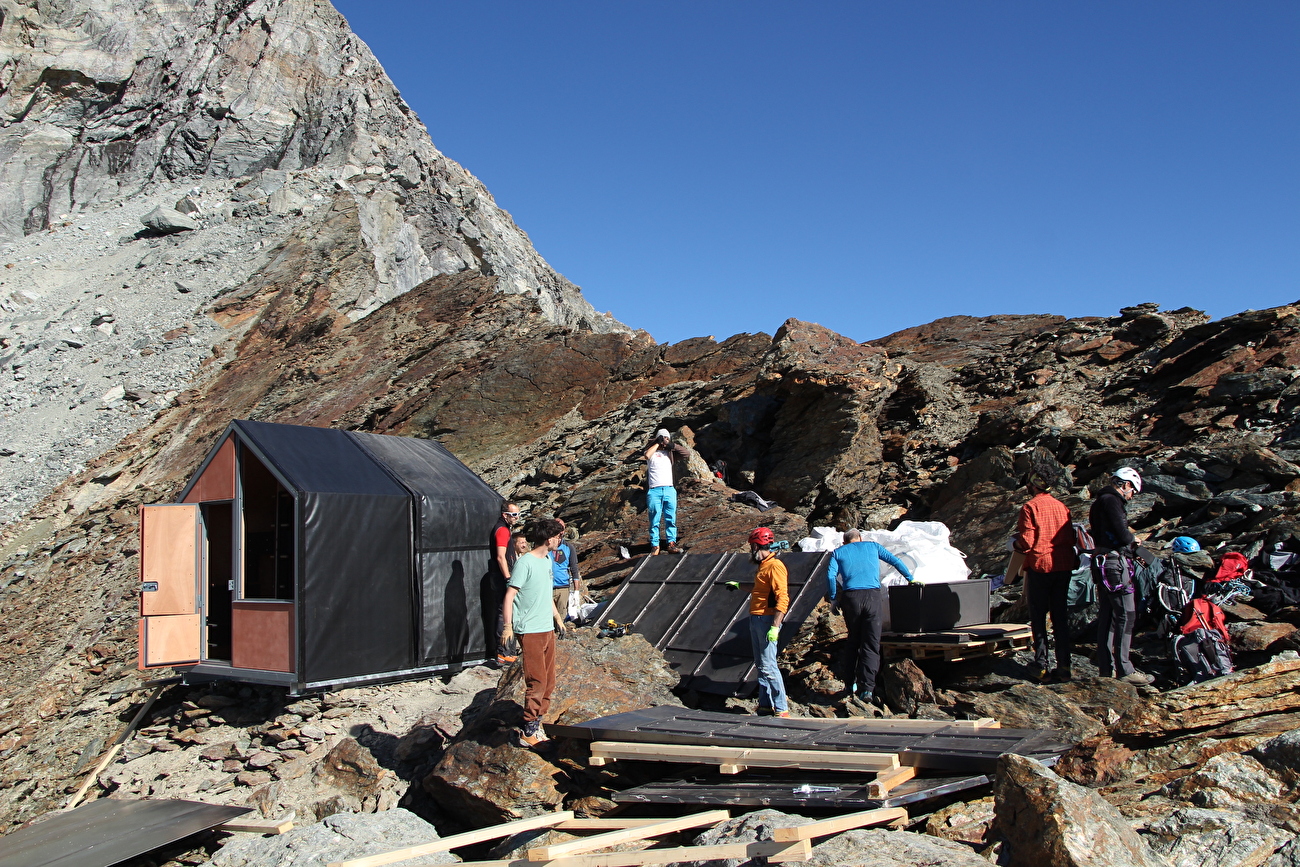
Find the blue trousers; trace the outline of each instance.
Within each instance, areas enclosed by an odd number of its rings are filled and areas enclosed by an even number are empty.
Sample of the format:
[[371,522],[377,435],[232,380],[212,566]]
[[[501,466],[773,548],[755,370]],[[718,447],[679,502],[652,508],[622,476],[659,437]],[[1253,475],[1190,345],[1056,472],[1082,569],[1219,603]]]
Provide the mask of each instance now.
[[659,547],[660,521],[664,521],[666,538],[669,544],[675,543],[677,538],[676,520],[677,493],[674,486],[667,485],[650,488],[647,493],[647,502],[650,526],[649,534],[652,547]]
[[782,678],[777,663],[777,642],[767,642],[767,633],[772,625],[774,617],[770,615],[757,615],[751,614],[749,618],[750,634],[754,656],[758,671],[758,704],[760,708],[770,708],[777,713],[788,711],[788,705]]

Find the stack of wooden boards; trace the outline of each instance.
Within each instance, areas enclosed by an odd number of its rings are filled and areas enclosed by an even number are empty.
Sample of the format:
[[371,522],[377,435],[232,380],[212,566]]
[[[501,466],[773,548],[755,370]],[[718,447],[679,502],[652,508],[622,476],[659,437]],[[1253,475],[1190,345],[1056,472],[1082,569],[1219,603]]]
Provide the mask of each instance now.
[[907,657],[919,661],[939,660],[954,662],[1029,649],[1032,645],[1031,628],[1024,624],[994,624],[990,623],[956,628],[940,632],[908,633],[883,633],[881,639],[882,655],[887,658]]
[[572,812],[562,811],[485,828],[394,851],[330,864],[329,867],[378,867],[535,830],[548,829],[571,832],[600,831],[595,836],[527,849],[525,859],[465,862],[466,867],[638,867],[646,865],[765,857],[769,863],[810,861],[814,839],[874,825],[904,826],[908,819],[906,810],[895,808],[861,812],[789,828],[775,829],[772,842],[738,842],[715,845],[643,848],[632,851],[604,852],[600,850],[652,841],[671,834],[710,827],[731,818],[726,810],[714,810],[672,819],[577,819]]
[[[946,792],[986,783],[1000,755],[1011,752],[1050,761],[1071,746],[1059,732],[1002,728],[991,719],[967,721],[783,718],[691,710],[677,707],[658,707],[600,718],[578,725],[547,725],[548,734],[590,741],[590,764],[600,766],[613,761],[650,761],[709,765],[730,779],[712,781],[699,775],[621,792],[616,801],[637,802],[836,807],[865,802],[873,806],[892,806],[932,797],[935,785]],[[742,796],[746,788],[767,792]]]

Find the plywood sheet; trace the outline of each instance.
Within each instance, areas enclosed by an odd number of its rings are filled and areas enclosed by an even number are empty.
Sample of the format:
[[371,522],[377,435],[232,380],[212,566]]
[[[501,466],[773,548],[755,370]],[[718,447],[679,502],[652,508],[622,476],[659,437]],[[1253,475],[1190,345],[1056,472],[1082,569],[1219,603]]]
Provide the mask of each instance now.
[[184,499],[184,503],[210,502],[214,501],[233,500],[235,496],[236,467],[234,437],[227,437],[207,465]]
[[155,615],[141,619],[140,636],[141,644],[140,653],[142,667],[155,667],[199,662],[202,629],[201,614],[182,615]]
[[197,505],[145,506],[141,507],[141,580],[146,588],[156,585],[156,589],[146,589],[141,591],[141,612],[144,616],[195,614],[199,571],[199,518]]
[[235,602],[232,607],[232,663],[233,668],[293,672],[295,654],[294,607],[292,603]]

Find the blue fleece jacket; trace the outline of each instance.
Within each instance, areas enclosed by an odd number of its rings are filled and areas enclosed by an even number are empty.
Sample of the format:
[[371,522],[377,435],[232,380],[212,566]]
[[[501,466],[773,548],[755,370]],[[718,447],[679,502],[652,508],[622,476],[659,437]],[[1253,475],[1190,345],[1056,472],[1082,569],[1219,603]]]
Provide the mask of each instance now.
[[879,562],[884,561],[899,571],[909,582],[913,578],[906,565],[878,543],[867,541],[859,541],[840,546],[832,555],[827,572],[828,598],[833,601],[837,594],[837,579],[842,573],[844,590],[874,589],[880,587]]

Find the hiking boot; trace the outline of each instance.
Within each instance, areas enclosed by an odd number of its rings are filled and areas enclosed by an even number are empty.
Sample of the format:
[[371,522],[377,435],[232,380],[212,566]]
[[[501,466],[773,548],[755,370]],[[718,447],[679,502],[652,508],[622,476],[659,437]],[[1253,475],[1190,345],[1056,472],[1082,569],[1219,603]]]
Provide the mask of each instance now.
[[1118,679],[1123,682],[1135,685],[1148,685],[1154,682],[1154,678],[1152,675],[1135,670],[1133,672]]
[[773,708],[765,706],[758,706],[756,709],[756,715],[761,716],[770,716],[774,714]]
[[1066,669],[1056,669],[1051,674],[1049,680],[1054,683],[1066,683],[1072,681],[1072,674],[1070,670]]
[[1044,682],[1049,678],[1049,670],[1044,666],[1034,665],[1030,667],[1029,676],[1033,681]]
[[541,728],[540,719],[525,723],[519,731],[517,737],[517,742],[519,746],[526,748],[534,748],[548,741],[548,737]]
[[650,553],[651,556],[655,556],[660,554],[660,550],[659,546],[652,546]]
[[791,718],[791,712],[787,710],[775,713],[774,716],[778,718]]
[[668,553],[673,554],[679,554],[683,553],[683,550],[677,546],[676,542],[670,542],[667,549]]

